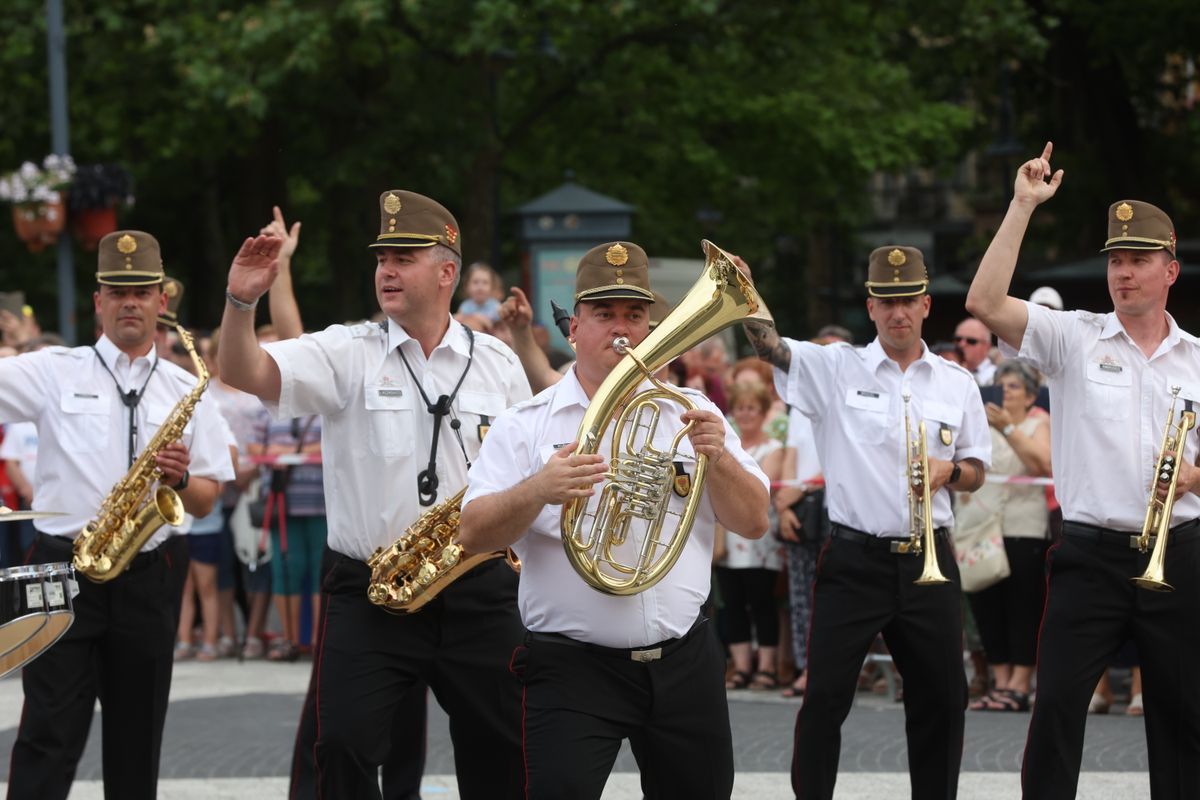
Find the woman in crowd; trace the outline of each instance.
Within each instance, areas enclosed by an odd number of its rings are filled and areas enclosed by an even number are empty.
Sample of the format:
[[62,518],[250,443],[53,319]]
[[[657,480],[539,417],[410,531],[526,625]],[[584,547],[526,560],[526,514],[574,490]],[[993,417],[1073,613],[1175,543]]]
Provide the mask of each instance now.
[[[956,536],[966,536],[998,522],[1011,572],[1010,576],[985,589],[968,595],[994,679],[993,689],[970,706],[974,710],[997,711],[1028,711],[1030,686],[1036,660],[1038,628],[1043,607],[1045,584],[1044,562],[1048,541],[1048,516],[1043,486],[988,483],[975,493],[957,497]],[[992,476],[1050,476],[1050,415],[1030,413],[1038,394],[1039,376],[1031,365],[1015,359],[1000,364],[993,381],[1003,390],[1003,405],[986,404],[992,439]]]
[[[749,540],[739,536],[728,537],[724,557],[717,565],[717,577],[725,611],[730,654],[733,662],[733,672],[727,683],[727,688],[775,689],[777,685],[776,661],[779,638],[779,619],[774,596],[774,589],[783,565],[781,547],[772,530],[758,540]],[[772,481],[780,479],[782,444],[768,435],[764,427],[771,400],[766,387],[752,383],[734,384],[730,396],[733,417],[738,426],[742,447],[756,460]],[[757,667],[753,666],[752,643],[756,639],[758,644]],[[772,527],[778,522],[772,513]]]

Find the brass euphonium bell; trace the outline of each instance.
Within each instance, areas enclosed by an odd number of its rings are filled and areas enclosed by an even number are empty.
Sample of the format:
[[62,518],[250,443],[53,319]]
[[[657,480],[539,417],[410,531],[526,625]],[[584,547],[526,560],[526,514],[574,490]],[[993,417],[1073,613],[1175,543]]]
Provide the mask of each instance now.
[[[751,282],[737,269],[731,255],[704,239],[705,263],[700,277],[670,314],[637,346],[628,350],[628,342],[614,341],[614,349],[625,354],[592,397],[577,434],[578,454],[596,454],[608,426],[615,421],[609,470],[594,510],[588,511],[588,498],[576,498],[562,505],[561,534],[568,561],[590,586],[609,595],[632,595],[648,589],[662,579],[681,555],[702,497],[707,465],[706,457],[698,453],[684,510],[677,514],[668,510],[675,475],[673,466],[678,446],[692,425],[679,430],[669,448],[660,450],[652,445],[661,409],[657,401],[668,400],[689,409],[697,408],[685,394],[653,377],[656,370],[727,326],[750,319],[773,325],[773,319]],[[632,536],[634,558],[624,560],[618,552]],[[634,396],[639,384],[648,379],[655,387]],[[667,516],[678,518],[668,526]]]
[[[1165,552],[1178,477],[1177,465],[1183,457],[1184,441],[1188,432],[1194,427],[1196,418],[1189,402],[1177,425],[1174,424],[1174,408],[1182,387],[1174,386],[1172,390],[1172,400],[1165,427],[1160,453],[1156,462],[1155,474],[1151,484],[1148,506],[1141,535],[1134,541],[1140,552],[1147,552],[1153,538],[1153,550],[1146,570],[1139,576],[1130,579],[1139,587],[1154,591],[1171,592],[1175,588],[1165,581],[1164,569]],[[1159,484],[1167,486],[1165,498],[1158,499]]]
[[910,394],[903,394],[905,424],[907,489],[910,517],[910,540],[896,550],[924,556],[922,574],[913,583],[917,585],[934,585],[950,582],[941,571],[937,560],[935,536],[933,527],[931,494],[928,482],[929,473],[925,421],[919,423],[916,442],[913,438],[909,414]]

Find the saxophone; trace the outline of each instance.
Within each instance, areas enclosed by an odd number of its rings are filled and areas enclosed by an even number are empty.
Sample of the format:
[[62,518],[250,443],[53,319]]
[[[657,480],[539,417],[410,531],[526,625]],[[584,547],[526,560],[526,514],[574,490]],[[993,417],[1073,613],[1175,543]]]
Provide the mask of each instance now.
[[182,327],[177,325],[178,334],[196,369],[198,380],[193,389],[178,402],[147,446],[139,455],[126,475],[117,482],[103,501],[96,517],[87,523],[75,540],[73,561],[76,569],[94,582],[102,583],[113,579],[123,572],[156,530],[164,524],[180,525],[184,517],[183,503],[175,491],[165,486],[155,486],[161,475],[156,460],[157,454],[169,444],[179,440],[209,382],[208,370],[194,349],[192,335]]
[[509,548],[482,554],[467,554],[457,542],[462,499],[467,491],[465,486],[458,493],[423,513],[396,542],[386,548],[378,548],[366,563],[372,570],[367,596],[371,602],[393,613],[404,614],[416,612],[457,579],[477,566],[494,558],[505,557],[510,567],[519,573],[521,564]]

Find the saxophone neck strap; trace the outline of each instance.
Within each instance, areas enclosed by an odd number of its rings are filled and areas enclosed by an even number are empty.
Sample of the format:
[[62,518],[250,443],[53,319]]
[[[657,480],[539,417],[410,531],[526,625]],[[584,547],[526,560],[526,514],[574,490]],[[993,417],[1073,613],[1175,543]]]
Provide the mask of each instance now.
[[469,469],[470,465],[460,432],[461,423],[454,415],[452,405],[473,363],[475,339],[472,329],[464,325],[469,344],[467,363],[450,394],[440,396],[432,403],[400,347],[396,348],[405,367],[425,404],[427,412],[434,417],[428,466],[417,475],[418,498],[421,506],[431,506],[437,498],[439,482],[436,472],[436,464],[440,432],[443,419],[448,416],[452,417],[450,425],[457,439],[464,458]]
[[90,347],[95,352],[96,358],[113,380],[117,392],[123,403],[129,410],[129,435],[128,460],[130,467],[134,463],[137,446],[138,425],[137,425],[136,410],[152,377],[156,370],[159,362],[157,355],[152,361],[152,365],[146,378],[139,390],[130,389],[126,392],[122,392],[121,384],[94,344]]

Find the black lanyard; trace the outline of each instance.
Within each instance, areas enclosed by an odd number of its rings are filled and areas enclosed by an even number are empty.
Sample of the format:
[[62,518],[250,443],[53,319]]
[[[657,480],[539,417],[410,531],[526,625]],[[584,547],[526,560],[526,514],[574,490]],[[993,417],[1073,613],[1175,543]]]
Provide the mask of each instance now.
[[[439,396],[436,402],[431,403],[415,373],[409,364],[401,347],[396,347],[402,361],[419,392],[428,412],[434,416],[431,449],[427,468],[418,474],[417,481],[419,501],[422,506],[431,506],[436,499],[439,482],[436,473],[436,463],[440,429],[444,417],[453,414],[451,405],[472,365],[475,339],[472,328],[464,326],[469,342],[468,362],[450,394]],[[456,417],[451,420],[450,426],[457,437],[468,467],[470,466],[459,430],[462,424]]]
[[[92,347],[98,360],[113,380],[122,401],[129,410],[129,436],[128,457],[130,467],[134,462],[137,446],[137,438],[138,430],[136,416],[136,409],[144,395],[148,383],[157,368],[159,359],[155,357],[151,368],[140,390],[131,389],[123,394],[120,383],[99,352],[93,344]],[[132,359],[130,364],[132,372]]]

